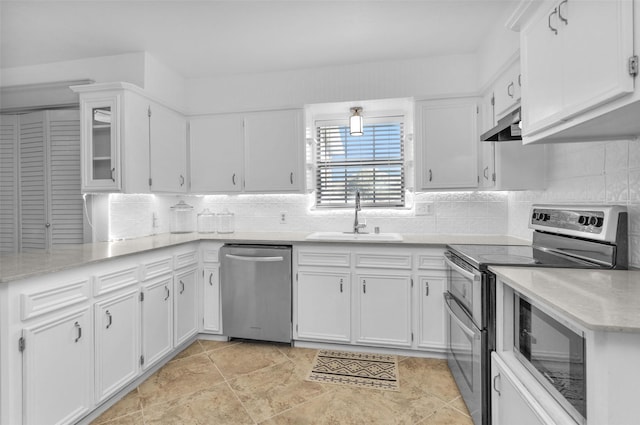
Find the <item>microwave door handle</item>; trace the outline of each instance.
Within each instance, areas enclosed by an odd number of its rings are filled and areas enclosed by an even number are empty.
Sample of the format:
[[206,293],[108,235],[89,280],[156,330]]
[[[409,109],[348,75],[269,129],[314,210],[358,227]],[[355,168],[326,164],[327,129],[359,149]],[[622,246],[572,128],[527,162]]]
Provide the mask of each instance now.
[[230,254],[226,254],[226,257],[232,259],[243,261],[258,262],[279,262],[285,259],[281,256],[269,257],[251,256],[243,256]]
[[477,276],[477,275],[462,268],[456,264],[454,263],[445,255],[444,258],[445,263],[454,270],[460,273],[461,274],[467,279],[471,281],[475,281]]
[[476,334],[472,329],[467,326],[458,318],[449,305],[451,298],[450,294],[444,293],[445,302],[444,304],[450,316],[467,335],[474,338]]

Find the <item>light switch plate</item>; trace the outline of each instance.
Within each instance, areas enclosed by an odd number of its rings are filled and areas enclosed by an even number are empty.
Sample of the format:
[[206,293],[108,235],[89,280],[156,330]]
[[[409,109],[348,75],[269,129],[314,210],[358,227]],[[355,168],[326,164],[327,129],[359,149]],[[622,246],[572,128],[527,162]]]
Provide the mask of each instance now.
[[415,204],[415,215],[418,216],[430,216],[434,214],[434,206],[432,202],[419,202]]

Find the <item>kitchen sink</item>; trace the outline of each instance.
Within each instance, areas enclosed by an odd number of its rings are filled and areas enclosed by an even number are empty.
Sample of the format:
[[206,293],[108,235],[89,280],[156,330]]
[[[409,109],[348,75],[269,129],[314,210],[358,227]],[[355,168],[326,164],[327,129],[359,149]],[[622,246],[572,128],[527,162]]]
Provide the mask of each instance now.
[[364,233],[342,232],[316,232],[309,234],[306,238],[306,240],[326,241],[402,241],[403,239],[401,235],[397,233]]

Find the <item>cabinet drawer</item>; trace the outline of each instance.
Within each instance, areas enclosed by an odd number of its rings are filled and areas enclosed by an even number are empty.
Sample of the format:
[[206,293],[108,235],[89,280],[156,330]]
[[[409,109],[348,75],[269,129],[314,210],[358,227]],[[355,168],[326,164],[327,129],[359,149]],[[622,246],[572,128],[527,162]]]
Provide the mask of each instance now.
[[417,254],[417,268],[423,270],[433,270],[431,269],[444,270],[445,268],[444,259],[444,255],[443,251],[438,253],[428,254]]
[[207,248],[203,250],[203,262],[210,263],[215,263],[219,262],[219,249],[217,248],[213,249],[209,249]]
[[328,266],[349,267],[351,263],[349,252],[318,252],[301,250],[298,254],[298,265],[305,266]]
[[174,269],[178,269],[187,266],[195,264],[198,262],[198,253],[195,249],[194,251],[190,251],[182,253],[176,254],[174,256]]
[[26,293],[22,293],[20,297],[21,303],[21,319],[25,320],[33,318],[77,304],[87,301],[90,296],[89,283],[89,279],[81,279],[57,285],[53,288]]
[[128,268],[93,276],[93,290],[94,296],[97,296],[112,292],[138,283],[139,281],[139,266],[133,266]]
[[356,267],[371,268],[380,268],[403,269],[411,269],[412,265],[412,258],[411,254],[399,254],[395,255],[385,254],[356,253],[355,258],[355,263]]
[[157,260],[142,264],[141,280],[148,280],[162,275],[173,271],[173,257],[166,257]]

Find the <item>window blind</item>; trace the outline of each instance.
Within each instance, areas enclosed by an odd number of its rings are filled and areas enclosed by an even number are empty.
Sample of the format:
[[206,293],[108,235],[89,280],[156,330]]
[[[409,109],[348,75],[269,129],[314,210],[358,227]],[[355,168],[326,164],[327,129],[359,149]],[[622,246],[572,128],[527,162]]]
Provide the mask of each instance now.
[[353,205],[356,188],[360,191],[361,205],[368,207],[403,207],[405,203],[404,127],[402,121],[382,122],[364,124],[364,134],[360,136],[350,136],[348,125],[320,124],[316,123],[317,138],[316,155],[316,207],[345,207]]

